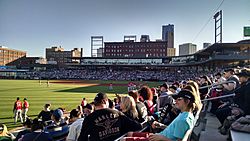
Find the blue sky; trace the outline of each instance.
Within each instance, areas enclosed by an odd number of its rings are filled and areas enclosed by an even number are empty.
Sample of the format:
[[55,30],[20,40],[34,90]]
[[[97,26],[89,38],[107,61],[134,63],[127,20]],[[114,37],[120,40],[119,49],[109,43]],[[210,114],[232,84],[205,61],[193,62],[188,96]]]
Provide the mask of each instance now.
[[[104,36],[104,41],[122,41],[124,35],[137,35],[137,41],[142,34],[150,34],[150,40],[161,39],[161,29],[164,24],[175,24],[175,47],[178,49],[179,44],[190,42],[197,44],[200,50],[203,42],[214,43],[214,21],[212,18],[206,27],[195,40],[195,37],[207,21],[215,12],[222,0],[0,0],[0,45],[6,46],[13,49],[28,51],[28,56],[45,56],[45,48],[56,45],[60,45],[67,50],[74,48],[84,48],[84,56],[90,56],[90,37],[94,35],[99,35]],[[236,42],[243,39],[243,26],[250,25],[250,0],[225,0],[220,8],[223,12],[223,42]]]

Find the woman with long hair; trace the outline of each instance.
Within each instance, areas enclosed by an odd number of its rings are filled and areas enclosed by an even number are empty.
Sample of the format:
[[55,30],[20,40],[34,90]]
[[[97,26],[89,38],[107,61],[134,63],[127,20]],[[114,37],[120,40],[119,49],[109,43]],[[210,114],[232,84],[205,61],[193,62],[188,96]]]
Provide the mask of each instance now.
[[[149,137],[145,137],[149,139],[149,141],[162,141],[177,140],[179,141],[183,139],[187,131],[193,127],[194,125],[194,118],[193,111],[194,111],[196,107],[195,100],[198,99],[196,94],[195,94],[191,91],[186,89],[182,89],[177,95],[173,95],[173,97],[176,101],[176,107],[182,112],[174,119],[175,120],[161,132],[156,134],[149,134]],[[159,126],[161,126],[161,124],[155,121],[154,123],[153,121],[152,127],[155,128]],[[129,135],[131,136],[135,136],[133,135],[135,134],[130,132]]]
[[13,135],[10,133],[9,133],[7,128],[6,125],[2,124],[0,124],[0,140],[9,141],[13,141],[11,140],[15,138],[14,135]]
[[147,109],[145,105],[140,101],[139,100],[139,95],[137,91],[135,90],[130,91],[128,92],[129,96],[132,96],[134,100],[136,105],[136,109],[138,113],[139,122],[142,122],[146,120],[147,116],[148,112],[147,114]]
[[146,107],[147,107],[148,113],[149,115],[154,114],[154,109],[153,98],[153,94],[151,90],[148,86],[143,86],[138,92],[143,99],[143,101]]
[[202,107],[203,106],[201,102],[200,97],[199,87],[198,83],[197,83],[194,81],[190,80],[189,82],[188,80],[187,87],[186,85],[185,89],[189,89],[189,90],[193,91],[193,92],[196,96],[195,103],[197,107],[197,110],[200,110]]
[[121,110],[126,116],[130,118],[138,121],[139,120],[138,113],[136,109],[136,105],[134,100],[133,97],[129,96],[124,96],[122,97],[121,98],[121,102],[120,106]]
[[[210,78],[208,76],[204,75],[205,76],[201,76],[200,79],[200,87],[204,87],[212,84]],[[200,89],[199,92],[200,90],[200,95],[201,99],[205,99],[209,92],[209,88],[208,87],[206,88]]]

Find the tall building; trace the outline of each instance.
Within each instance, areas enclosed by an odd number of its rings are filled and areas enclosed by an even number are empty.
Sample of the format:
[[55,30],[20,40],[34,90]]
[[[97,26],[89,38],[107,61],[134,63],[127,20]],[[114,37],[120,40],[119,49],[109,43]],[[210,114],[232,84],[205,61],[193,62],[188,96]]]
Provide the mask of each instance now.
[[20,58],[25,57],[26,57],[26,52],[12,49],[6,48],[8,47],[0,46],[0,66],[4,66]]
[[174,25],[170,24],[166,25],[163,25],[162,28],[162,39],[163,41],[167,41],[168,47],[170,48],[174,48]]
[[103,57],[104,49],[105,48],[101,48],[97,49],[97,57]]
[[179,55],[186,55],[195,53],[197,50],[197,46],[195,44],[189,43],[184,43],[186,44],[179,45]]
[[61,64],[70,63],[74,61],[70,58],[73,57],[81,57],[81,51],[77,48],[72,49],[74,50],[68,51],[64,51],[64,47],[63,49],[60,45],[59,47],[53,46],[55,47],[47,48],[46,49],[46,58],[49,64],[50,63],[57,64]]
[[116,57],[121,58],[125,57],[130,58],[151,57],[158,57],[175,56],[175,48],[169,48],[168,45],[166,41],[159,41],[143,42],[125,41],[123,42],[105,42],[104,45],[105,46],[104,51],[104,57]]

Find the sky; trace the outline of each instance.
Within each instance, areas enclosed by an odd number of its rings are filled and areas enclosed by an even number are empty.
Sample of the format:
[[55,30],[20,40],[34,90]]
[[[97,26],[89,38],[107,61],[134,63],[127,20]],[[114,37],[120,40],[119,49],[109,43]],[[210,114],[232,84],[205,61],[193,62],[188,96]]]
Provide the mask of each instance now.
[[[141,35],[149,34],[151,40],[161,39],[162,31],[162,25],[170,24],[174,24],[175,28],[175,46],[178,56],[178,49],[180,44],[187,43],[192,43],[197,44],[197,48],[201,49],[204,42],[214,43],[214,20],[211,18],[215,13],[222,0],[0,0],[0,46],[5,46],[12,49],[27,51],[27,56],[37,56],[45,57],[45,49],[54,46],[61,46],[66,50],[70,50],[74,48],[84,48],[84,56],[90,56],[91,48],[91,36],[104,36],[104,42],[118,42],[123,40],[123,35],[136,35],[138,42]],[[224,0],[219,10],[223,10],[223,43],[236,42],[245,39],[243,36],[243,27],[250,24],[250,0]],[[208,21],[207,26],[200,32],[202,28]]]

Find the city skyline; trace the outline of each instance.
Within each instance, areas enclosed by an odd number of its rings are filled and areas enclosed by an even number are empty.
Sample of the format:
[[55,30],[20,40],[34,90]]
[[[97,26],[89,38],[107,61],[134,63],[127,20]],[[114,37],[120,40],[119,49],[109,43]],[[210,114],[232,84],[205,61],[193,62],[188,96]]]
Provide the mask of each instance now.
[[[12,49],[27,51],[28,56],[40,56],[45,57],[45,49],[54,46],[61,46],[66,50],[71,50],[74,48],[84,48],[84,56],[90,56],[90,40],[91,36],[104,36],[104,42],[123,42],[123,35],[136,35],[138,41],[141,35],[149,35],[151,40],[161,39],[162,31],[162,25],[174,24],[175,29],[174,44],[177,53],[180,44],[189,43],[196,44],[198,50],[202,49],[202,43],[207,42],[214,43],[214,19],[207,20],[216,13],[216,9],[223,0],[198,0],[186,1],[178,0],[174,1],[166,0],[158,0],[154,1],[146,0],[128,0],[124,1],[110,0],[96,0],[88,1],[76,0],[72,1],[64,0],[44,0],[40,1],[24,0],[20,1],[16,0],[0,0],[0,46],[2,45]],[[250,12],[250,1],[246,0],[241,0],[237,1],[231,0],[225,0],[219,9],[223,11],[223,42],[236,42],[243,39],[243,27],[250,24],[250,17],[248,16]],[[197,36],[200,31],[207,21],[207,25],[201,33]]]

